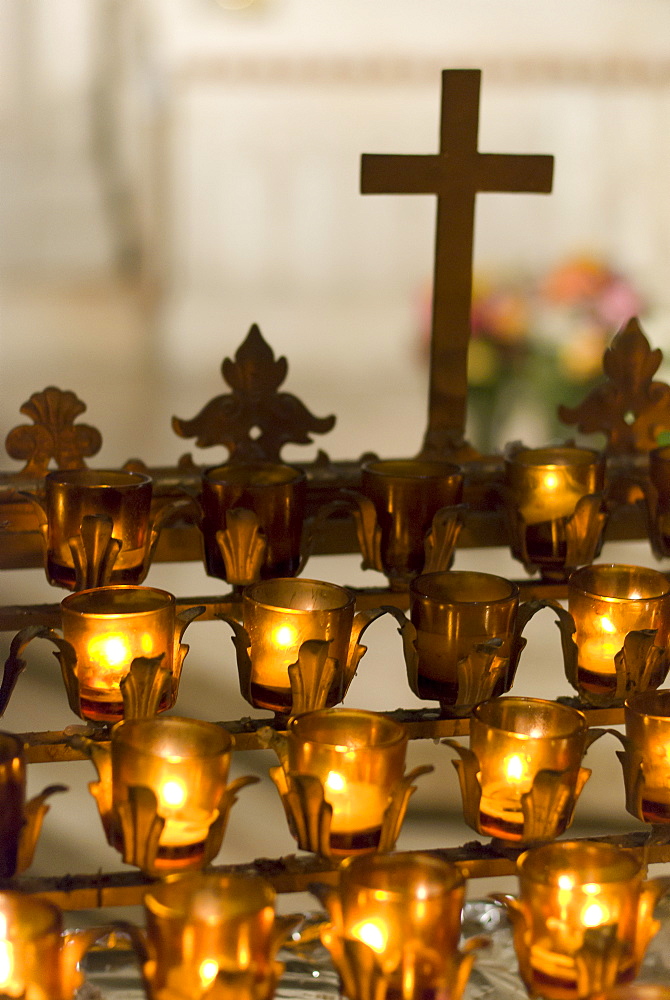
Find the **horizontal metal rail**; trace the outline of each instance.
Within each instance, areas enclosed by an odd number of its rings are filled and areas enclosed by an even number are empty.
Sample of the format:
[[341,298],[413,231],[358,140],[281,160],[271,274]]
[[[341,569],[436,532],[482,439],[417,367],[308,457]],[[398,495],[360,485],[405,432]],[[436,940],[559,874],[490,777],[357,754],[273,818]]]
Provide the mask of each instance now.
[[[17,734],[24,743],[26,759],[29,763],[62,762],[87,759],[85,751],[78,746],[83,735],[102,744],[108,741],[109,730],[104,727],[87,726],[80,724],[69,727],[62,731],[32,732]],[[467,736],[469,732],[469,718],[441,718],[438,709],[421,709],[413,710],[397,709],[381,714],[402,724],[411,740]],[[286,722],[272,717],[261,718],[250,718],[216,723],[229,732],[233,739],[233,750],[240,751],[263,749],[267,747],[267,741],[259,734],[260,730],[269,728],[282,733]],[[623,708],[595,708],[579,704],[578,699],[570,699],[571,703],[579,707],[586,716],[590,727],[609,726],[623,724],[624,720]]]
[[[67,910],[139,905],[152,880],[138,871],[43,877],[20,877],[0,881],[0,891],[12,889],[47,899]],[[304,892],[314,883],[336,884],[338,876],[338,865],[313,855],[289,855],[278,859],[261,858],[247,864],[209,866],[208,871],[224,874],[237,873],[262,875],[280,893]],[[457,865],[467,879],[515,875],[518,850],[501,851],[495,846],[474,841],[457,848],[443,848],[431,850],[431,855]],[[670,862],[670,844],[656,842],[644,831],[590,838],[580,838],[610,843],[637,853],[647,864]]]

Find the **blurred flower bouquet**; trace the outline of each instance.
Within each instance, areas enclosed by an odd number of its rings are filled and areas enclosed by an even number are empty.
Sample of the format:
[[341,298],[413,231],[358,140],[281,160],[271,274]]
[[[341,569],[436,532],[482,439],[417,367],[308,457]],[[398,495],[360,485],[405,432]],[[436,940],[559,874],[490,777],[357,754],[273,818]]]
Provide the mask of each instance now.
[[609,340],[624,323],[643,309],[643,299],[628,280],[601,260],[585,256],[572,257],[540,277],[522,276],[475,279],[471,316],[472,330],[468,363],[470,439],[481,452],[490,452],[503,443],[505,425],[513,413],[521,407],[529,409],[544,425],[538,444],[557,436],[566,436],[567,429],[559,423],[556,413],[559,402],[573,407],[602,379],[602,357]]

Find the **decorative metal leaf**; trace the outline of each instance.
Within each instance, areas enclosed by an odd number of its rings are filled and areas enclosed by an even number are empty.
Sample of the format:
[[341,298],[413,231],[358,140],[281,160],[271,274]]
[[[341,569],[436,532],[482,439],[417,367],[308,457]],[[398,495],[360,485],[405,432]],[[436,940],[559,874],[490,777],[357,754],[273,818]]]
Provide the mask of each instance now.
[[19,410],[33,421],[34,426],[20,425],[11,430],[6,439],[6,449],[11,458],[27,461],[20,474],[36,478],[44,477],[52,459],[60,469],[85,468],[84,458],[93,456],[100,450],[102,439],[100,432],[92,426],[84,424],[75,425],[74,419],[86,410],[86,405],[72,392],[50,386],[39,393],[34,393]]
[[337,659],[328,656],[330,640],[306,640],[299,648],[297,661],[288,666],[288,672],[292,696],[291,716],[295,716],[325,707],[328,694],[338,671],[342,672],[344,668],[339,664]]
[[423,572],[428,573],[448,570],[451,564],[457,540],[464,523],[465,504],[442,508],[434,515],[431,527],[426,536],[424,546],[425,556]]
[[68,791],[68,786],[57,784],[47,787],[38,795],[29,800],[24,806],[24,825],[20,834],[17,862],[17,871],[21,872],[27,869],[31,863],[44,818],[50,807],[46,801],[51,795]]
[[569,824],[567,821],[574,811],[574,806],[579,793],[592,773],[589,769],[581,768],[579,775],[579,791],[571,784],[569,772],[561,771],[542,770],[537,773],[530,791],[521,796],[521,801],[524,818],[523,829],[523,839],[525,843],[538,843],[551,840],[563,832]]
[[[180,437],[195,437],[197,447],[224,445],[229,451],[229,460],[246,461],[279,461],[282,447],[288,443],[311,444],[310,433],[326,433],[334,427],[335,417],[317,418],[294,395],[276,391],[286,377],[287,363],[284,357],[275,360],[272,350],[262,337],[258,326],[254,324],[233,359],[225,358],[222,365],[223,378],[233,390],[231,394],[218,396],[203,407],[199,414],[189,421],[173,416],[172,427]],[[257,436],[251,436],[254,430],[261,431]]]
[[605,353],[603,362],[604,372],[609,381],[596,387],[576,408],[559,407],[559,417],[565,424],[576,424],[582,433],[604,432],[607,437],[606,451],[611,454],[631,454],[650,451],[656,446],[659,432],[670,429],[670,386],[652,379],[662,361],[662,352],[658,349],[652,350],[636,318],[632,318],[616,336]]
[[421,765],[406,774],[393,786],[387,807],[384,814],[378,849],[381,852],[393,850],[404,820],[410,798],[416,790],[415,780],[424,774],[431,773],[434,769],[432,765]]
[[246,586],[254,582],[259,578],[261,569],[267,548],[267,539],[259,526],[258,517],[254,511],[243,508],[233,508],[226,511],[226,529],[215,532],[216,541],[226,568],[226,576],[229,583],[236,585]]

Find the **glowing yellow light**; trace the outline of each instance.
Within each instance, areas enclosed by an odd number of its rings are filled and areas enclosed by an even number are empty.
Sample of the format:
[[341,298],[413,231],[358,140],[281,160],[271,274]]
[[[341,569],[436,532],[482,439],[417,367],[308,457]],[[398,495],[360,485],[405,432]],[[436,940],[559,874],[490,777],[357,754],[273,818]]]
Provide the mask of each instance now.
[[557,488],[559,484],[559,478],[556,473],[549,472],[545,474],[544,480],[543,484],[545,488],[549,490],[553,490]]
[[581,923],[586,927],[596,927],[605,923],[609,916],[608,910],[600,904],[594,901],[588,904],[581,913]]
[[128,665],[131,658],[131,648],[125,636],[118,634],[107,634],[93,637],[88,644],[88,658],[103,668],[114,670]]
[[160,797],[162,805],[174,809],[179,808],[185,803],[187,795],[186,788],[182,781],[171,779],[162,784],[160,790]]
[[599,620],[600,627],[604,632],[613,633],[617,632],[616,626],[612,624],[612,623],[607,616],[601,616]]
[[339,792],[344,790],[346,783],[344,777],[336,771],[330,771],[325,782],[326,787],[335,792]]
[[383,953],[386,947],[388,939],[388,933],[384,924],[380,922],[370,921],[364,921],[354,926],[351,931],[352,936],[365,944],[378,954]]
[[7,928],[7,922],[4,914],[0,914],[0,986],[4,987],[10,984],[14,969],[13,952],[13,947],[10,942],[6,940]]
[[587,883],[582,886],[582,890],[585,894],[589,895],[593,895],[598,894],[601,890],[601,886],[596,883]]
[[209,986],[217,976],[219,969],[218,963],[212,959],[206,959],[201,962],[199,969],[199,976],[203,987]]
[[153,635],[149,632],[145,632],[141,635],[140,642],[140,648],[143,655],[150,656],[154,650]]
[[272,637],[273,644],[277,647],[282,649],[286,649],[290,647],[295,643],[296,637],[296,632],[294,628],[287,624],[283,624],[274,629]]
[[518,783],[524,781],[527,777],[527,767],[526,762],[522,756],[517,754],[513,754],[505,758],[503,765],[507,780],[513,783]]
[[572,877],[566,874],[558,876],[558,885],[559,889],[564,890],[572,890],[574,887],[574,881]]

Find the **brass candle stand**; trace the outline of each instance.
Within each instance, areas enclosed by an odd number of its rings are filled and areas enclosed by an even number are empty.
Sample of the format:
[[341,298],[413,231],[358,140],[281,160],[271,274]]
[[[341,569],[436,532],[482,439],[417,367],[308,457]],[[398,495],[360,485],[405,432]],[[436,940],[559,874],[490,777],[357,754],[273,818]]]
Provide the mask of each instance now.
[[[148,878],[211,863],[219,848],[230,803],[246,778],[227,786],[227,750],[274,745],[287,753],[275,775],[295,837],[313,855],[254,863],[279,891],[299,891],[318,879],[336,885],[341,858],[351,852],[373,853],[393,846],[416,774],[403,774],[406,740],[472,735],[473,747],[459,750],[467,819],[481,831],[495,818],[518,845],[549,839],[568,827],[579,790],[589,774],[580,762],[596,726],[620,724],[622,698],[655,683],[666,640],[660,625],[632,622],[623,631],[614,684],[605,693],[578,687],[580,709],[552,704],[550,714],[572,722],[539,735],[493,721],[493,729],[525,745],[496,757],[517,793],[513,809],[486,813],[485,755],[477,748],[477,733],[494,698],[466,712],[479,699],[506,688],[522,641],[520,627],[455,655],[458,686],[453,717],[441,717],[432,709],[376,715],[375,727],[389,739],[326,743],[325,756],[344,758],[317,775],[317,738],[290,742],[319,715],[332,719],[335,709],[308,710],[331,697],[336,659],[345,688],[363,651],[355,626],[345,638],[346,651],[333,655],[331,635],[307,637],[286,664],[281,704],[263,703],[280,714],[263,734],[262,719],[218,724],[171,718],[130,719],[77,733],[22,734],[27,760],[94,759],[100,776],[93,786],[107,837],[140,872],[6,880],[13,887],[79,908],[142,901]],[[573,490],[575,505],[531,524],[549,524],[550,560],[532,553],[528,532],[516,537],[520,512],[500,502],[509,482],[501,456],[482,456],[464,439],[474,206],[478,191],[550,192],[552,157],[481,153],[477,146],[480,74],[475,70],[444,71],[439,152],[428,156],[364,156],[361,181],[364,194],[422,192],[438,196],[438,215],[428,416],[423,445],[417,458],[333,463],[325,453],[305,466],[304,528],[320,553],[361,551],[365,564],[386,573],[389,587],[348,593],[337,609],[364,612],[366,625],[386,606],[408,611],[410,582],[418,573],[447,572],[455,546],[511,545],[526,565],[545,567],[539,582],[513,581],[521,597],[549,604],[567,596],[566,570],[591,562],[603,540],[650,537],[644,519],[652,517],[654,550],[665,555],[664,486],[647,461],[661,431],[670,429],[670,388],[653,380],[662,356],[651,349],[637,321],[630,318],[605,352],[603,384],[574,409],[560,408],[561,420],[585,433],[604,432],[606,442],[596,464],[604,479]],[[108,473],[110,482],[85,466],[102,443],[97,429],[75,422],[85,408],[74,394],[49,387],[21,407],[32,422],[9,432],[6,451],[24,467],[0,476],[0,568],[42,566],[47,538],[47,578],[70,589],[141,581],[150,560],[201,559],[199,516],[189,497],[202,492],[204,471],[188,455],[172,468],[152,469],[139,462]],[[230,391],[207,403],[192,420],[172,419],[176,434],[228,451],[219,466],[283,465],[281,449],[332,429],[334,417],[316,417],[298,398],[280,390],[288,369],[253,327],[233,358],[225,358],[221,371]],[[649,911],[659,891],[644,884],[641,860],[670,862],[670,844],[645,833],[612,837],[624,891],[640,890],[628,908],[640,921],[587,919],[576,947],[569,954],[568,995],[581,998],[635,972],[654,923]],[[177,605],[203,605],[202,619],[229,616],[240,660],[242,692],[252,696],[253,637],[245,632],[239,588],[269,570],[266,558],[274,540],[253,503],[233,497],[218,507],[214,538],[234,593]],[[393,998],[394,988],[369,944],[343,944],[342,928],[325,935],[339,957],[354,1000]],[[216,749],[216,787],[194,815],[175,815],[201,782],[157,773],[163,767],[196,767],[189,755],[201,726]],[[498,845],[472,844],[433,853],[473,876],[511,874],[514,861]],[[215,972],[210,995],[266,998],[276,972],[270,962],[255,988],[239,962],[227,981]],[[61,621],[58,606],[1,609],[2,628],[52,630]],[[120,517],[98,500],[90,510],[82,496],[87,490],[121,494],[133,481],[144,495],[142,516]],[[147,731],[188,726],[188,747],[147,764]],[[556,604],[569,680],[579,684],[577,618]],[[147,664],[141,701],[157,711],[164,696],[161,669]],[[413,677],[419,689],[420,622],[401,623]],[[379,749],[393,751],[382,780],[344,768],[344,763],[374,760]],[[527,913],[510,903],[521,957],[531,943]],[[594,849],[580,844],[573,855],[590,880],[572,880],[589,896]],[[75,665],[62,638],[42,632],[67,660],[66,684],[73,707]],[[51,489],[76,496],[65,522],[45,498]],[[450,981],[437,976],[439,990],[457,996],[470,958],[465,955]],[[553,496],[570,463],[554,461],[543,486]],[[161,1000],[191,996],[183,976],[162,989]],[[538,874],[524,861],[524,877],[546,888],[546,853]],[[523,966],[531,990],[547,957],[540,948],[540,962]],[[16,643],[5,689],[20,669],[23,638]],[[362,800],[342,795],[348,783],[367,786]],[[532,742],[559,747],[556,756],[530,753]],[[339,794],[348,825],[335,828]],[[123,743],[134,765],[113,761]],[[364,823],[358,828],[349,815],[362,804]],[[481,683],[472,681],[474,660],[482,660]],[[552,898],[570,889],[558,883],[550,886]],[[145,514],[148,484],[154,509]],[[142,741],[127,736],[144,726]],[[414,994],[403,980],[402,1000]],[[637,501],[651,496],[647,514]],[[136,665],[125,684],[137,684]],[[358,730],[349,713],[349,738]],[[295,714],[284,736],[287,712]]]

